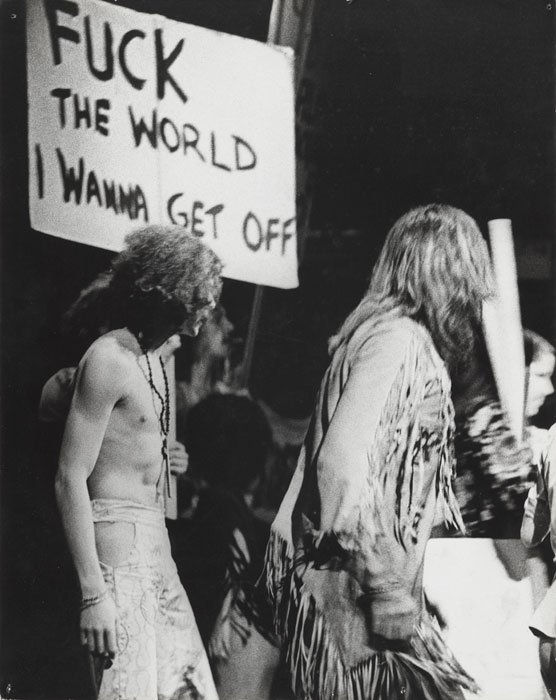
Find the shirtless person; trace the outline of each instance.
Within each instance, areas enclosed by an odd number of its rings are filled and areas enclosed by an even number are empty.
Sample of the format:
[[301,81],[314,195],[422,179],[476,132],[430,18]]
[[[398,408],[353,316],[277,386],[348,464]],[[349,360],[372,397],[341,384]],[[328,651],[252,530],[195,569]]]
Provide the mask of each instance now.
[[113,664],[105,671],[98,697],[104,700],[124,699],[153,700],[160,698],[217,698],[212,677],[189,602],[178,578],[164,523],[164,490],[168,482],[167,438],[169,423],[168,383],[160,353],[164,343],[176,333],[195,335],[219,298],[221,265],[217,257],[197,239],[177,227],[152,226],[128,236],[126,249],[115,258],[111,285],[110,330],[92,344],[79,364],[56,477],[56,498],[82,590],[80,626],[81,640],[93,655],[113,659]]

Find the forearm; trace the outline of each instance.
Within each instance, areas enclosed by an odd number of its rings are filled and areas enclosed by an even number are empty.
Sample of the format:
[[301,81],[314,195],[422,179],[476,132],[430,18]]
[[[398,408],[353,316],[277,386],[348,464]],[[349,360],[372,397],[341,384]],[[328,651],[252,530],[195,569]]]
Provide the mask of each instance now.
[[358,603],[366,616],[369,634],[391,640],[411,638],[418,621],[420,606],[413,597],[407,581],[414,582],[417,557],[411,555],[413,547],[407,550],[396,540],[391,527],[392,535],[387,535],[388,530],[376,521],[370,524],[367,518],[357,518],[356,511],[352,510],[352,518],[342,519],[344,527],[318,532],[313,540],[313,548],[309,549],[309,556],[316,568],[336,568],[348,571],[359,585],[360,593]]
[[59,473],[56,479],[56,498],[68,544],[80,583],[83,597],[94,596],[104,589],[104,582],[96,550],[93,522],[89,497],[85,479],[74,476],[68,477]]
[[[393,511],[394,506],[371,506],[362,494],[368,492],[368,459],[353,458],[343,452],[337,444],[329,447],[326,454],[320,456],[318,467],[319,473],[319,489],[321,512],[320,531],[331,535],[343,552],[342,558],[365,593],[381,592],[402,587],[407,577],[408,555],[402,543],[396,540]],[[338,465],[350,464],[350,468],[339,469]],[[326,536],[323,543],[331,540]]]
[[347,567],[358,582],[362,592],[359,603],[367,619],[368,630],[373,635],[387,639],[408,639],[412,636],[419,617],[420,607],[412,595],[409,582],[413,582],[415,577],[415,557],[411,556],[412,546],[407,552],[394,537],[384,536],[372,536],[360,537],[358,546],[350,554],[351,565]]

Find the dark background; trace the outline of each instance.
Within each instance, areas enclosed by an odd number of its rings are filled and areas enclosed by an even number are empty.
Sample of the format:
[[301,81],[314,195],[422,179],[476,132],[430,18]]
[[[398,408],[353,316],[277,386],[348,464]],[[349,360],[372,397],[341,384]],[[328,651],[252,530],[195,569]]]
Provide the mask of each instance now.
[[[484,233],[489,218],[512,218],[517,247],[538,245],[549,251],[554,239],[554,3],[535,0],[379,0],[329,0],[318,2],[307,68],[300,81],[298,147],[310,171],[312,203],[309,229],[302,243],[301,285],[297,291],[265,290],[251,380],[252,393],[286,416],[307,415],[326,362],[326,340],[362,295],[371,268],[389,225],[410,206],[436,200],[462,207],[476,218]],[[71,633],[69,621],[63,630],[55,611],[73,605],[73,591],[67,589],[67,563],[53,518],[52,465],[42,453],[35,411],[43,382],[56,370],[74,360],[60,341],[58,318],[79,292],[110,261],[110,253],[31,231],[27,211],[27,161],[24,3],[20,0],[1,0],[1,154],[1,282],[2,338],[1,399],[2,636],[0,693],[20,697],[63,697],[68,675],[56,668],[55,660],[60,638]],[[265,41],[271,4],[268,0],[119,0],[119,5]],[[555,342],[554,278],[520,280],[523,323]],[[253,292],[251,285],[226,280],[223,301],[239,333],[245,335]],[[544,423],[554,420],[554,404],[545,409]]]

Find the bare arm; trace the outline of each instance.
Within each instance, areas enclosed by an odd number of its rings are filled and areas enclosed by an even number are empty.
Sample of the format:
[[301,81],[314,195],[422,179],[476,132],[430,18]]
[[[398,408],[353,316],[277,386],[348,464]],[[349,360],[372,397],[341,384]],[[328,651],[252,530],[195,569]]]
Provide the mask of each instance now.
[[[105,586],[97,555],[87,481],[94,469],[113,408],[122,394],[122,364],[108,344],[100,344],[93,347],[82,362],[78,372],[76,387],[66,424],[55,485],[57,501],[67,539],[79,579],[84,599],[103,594]],[[84,609],[81,616],[82,643],[87,643],[91,652],[115,654],[115,609],[112,600],[106,599],[100,603]]]

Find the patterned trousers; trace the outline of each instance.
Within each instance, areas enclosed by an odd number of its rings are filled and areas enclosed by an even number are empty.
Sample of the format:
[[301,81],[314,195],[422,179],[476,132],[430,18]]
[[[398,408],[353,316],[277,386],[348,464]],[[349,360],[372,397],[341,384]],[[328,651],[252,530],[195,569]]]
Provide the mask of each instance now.
[[91,502],[95,527],[95,536],[105,582],[117,608],[117,654],[112,667],[104,672],[98,700],[217,700],[217,695],[206,655],[189,601],[178,577],[176,567],[171,557],[170,546],[162,510],[129,501],[98,499]]

